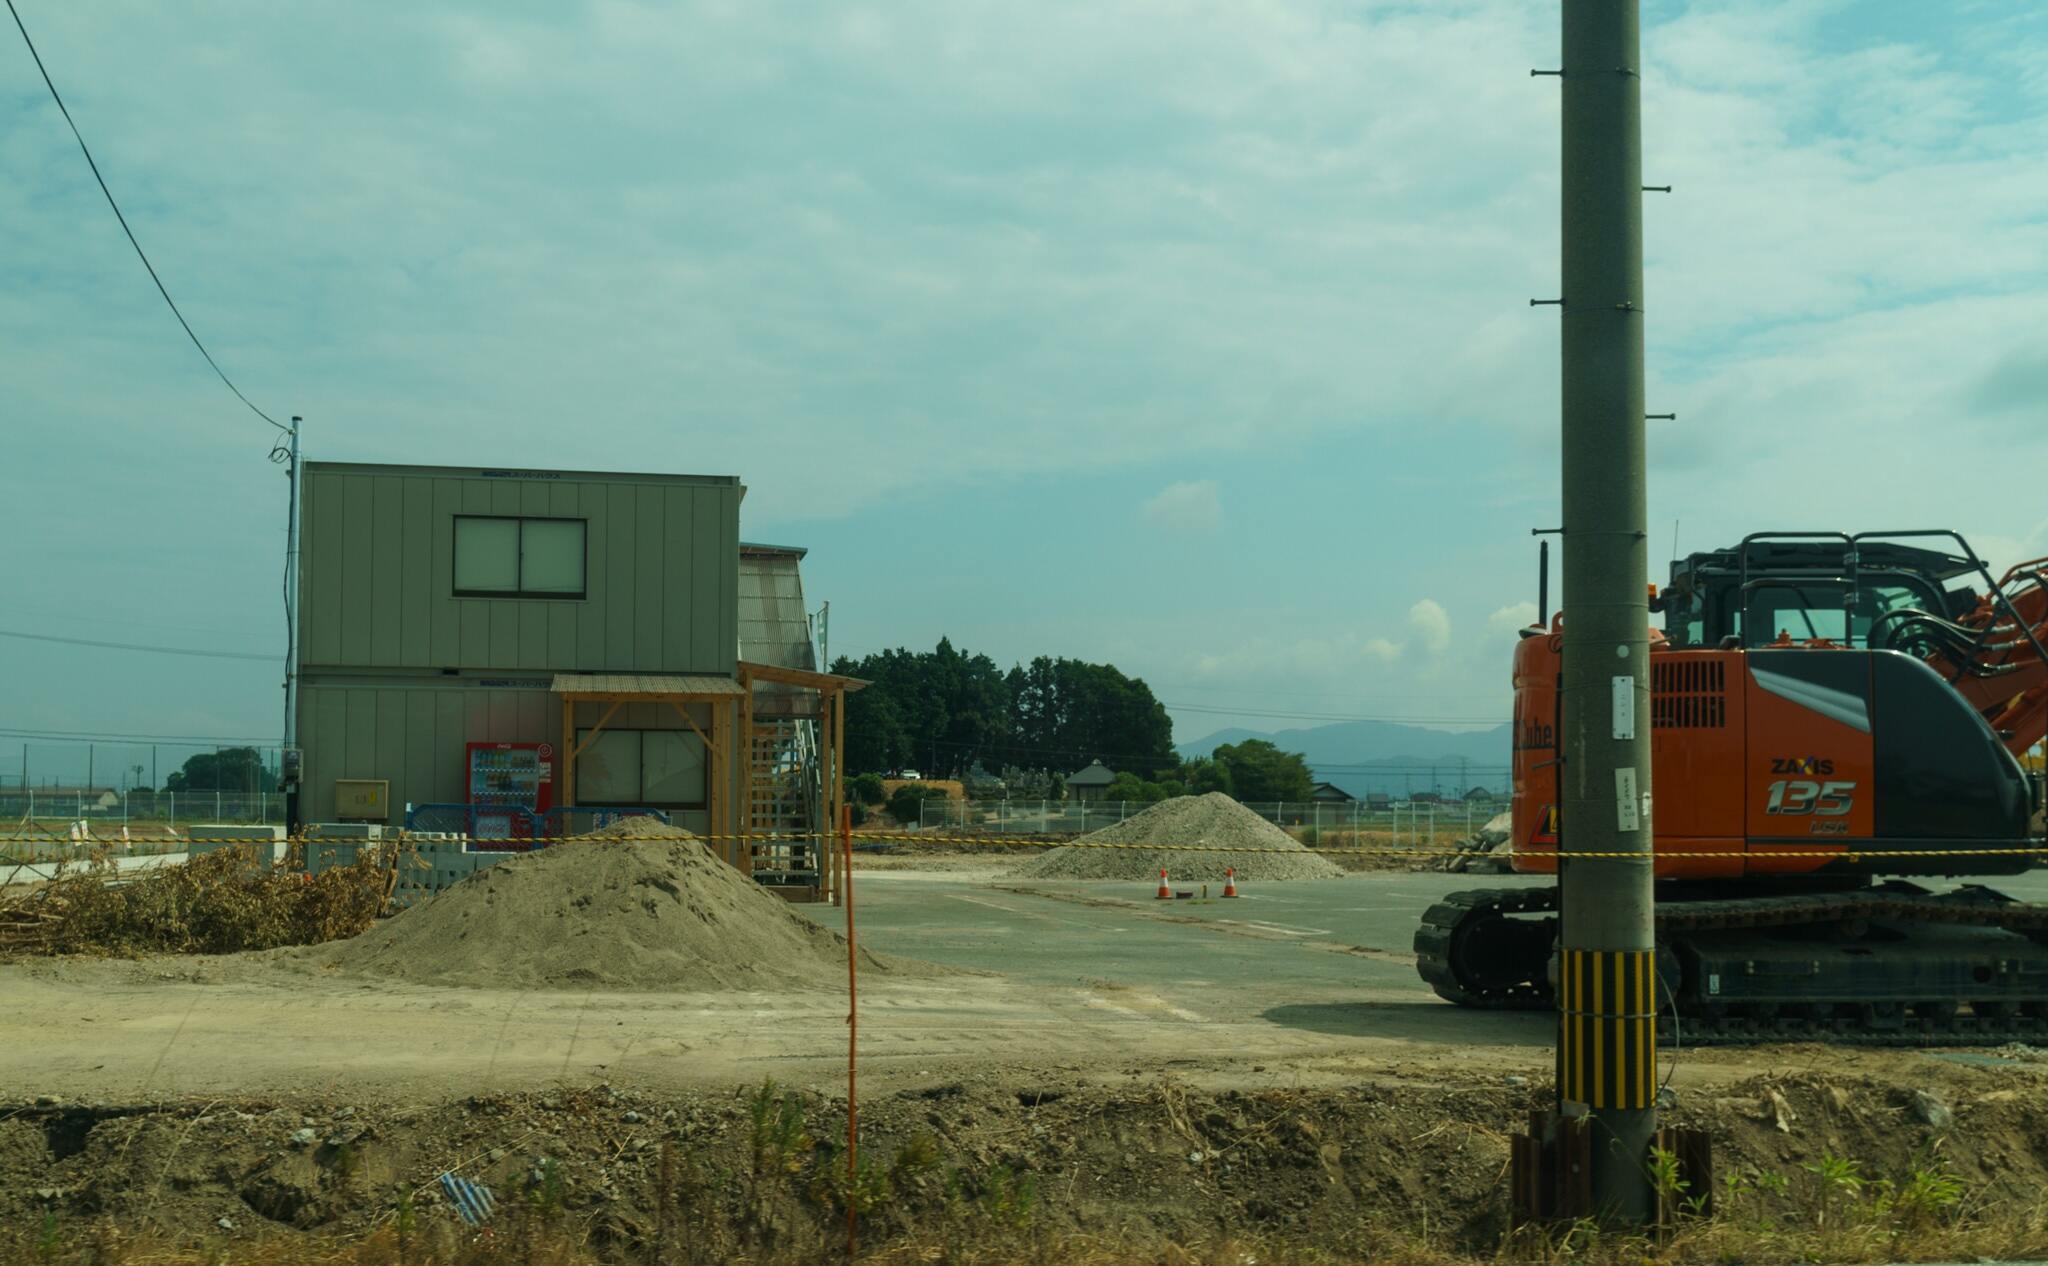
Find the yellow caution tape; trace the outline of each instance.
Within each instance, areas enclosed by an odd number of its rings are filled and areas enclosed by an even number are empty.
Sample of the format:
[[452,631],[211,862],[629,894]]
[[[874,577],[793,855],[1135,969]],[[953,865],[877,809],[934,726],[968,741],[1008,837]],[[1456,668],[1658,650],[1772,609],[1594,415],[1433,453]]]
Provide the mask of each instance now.
[[[1394,858],[1483,857],[1506,859],[1653,861],[1659,856],[1705,860],[1826,860],[1850,862],[1957,857],[2032,857],[2048,866],[2048,843],[2032,847],[1963,848],[1940,850],[1904,849],[1802,849],[1765,845],[1752,850],[1650,852],[1634,851],[1520,850],[1474,850],[1440,846],[1327,847],[1305,844],[1302,849],[1249,848],[1192,843],[1117,843],[1004,836],[940,836],[904,833],[853,833],[852,842],[869,842],[1014,848],[1055,847],[1101,850],[1239,855],[1298,855],[1302,850],[1325,856],[1389,857]],[[802,843],[821,847],[842,842],[842,836],[831,834],[692,835],[691,842],[713,844],[784,845]],[[561,838],[485,837],[444,840],[473,847],[503,846],[503,851],[517,851],[564,842]],[[379,840],[292,838],[276,841],[297,849],[311,845],[401,845],[437,842],[394,836]],[[192,839],[149,841],[161,845],[262,845],[273,841],[198,837]],[[0,852],[10,843],[75,844],[85,850],[118,842],[28,839],[0,841]],[[143,858],[176,848],[131,854]]]

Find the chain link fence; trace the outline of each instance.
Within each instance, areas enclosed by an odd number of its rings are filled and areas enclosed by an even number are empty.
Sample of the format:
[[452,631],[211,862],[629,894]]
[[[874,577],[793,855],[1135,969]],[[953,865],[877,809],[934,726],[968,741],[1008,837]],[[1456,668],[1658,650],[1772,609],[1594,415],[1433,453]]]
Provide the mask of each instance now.
[[[1445,844],[1471,836],[1493,816],[1508,810],[1505,799],[1446,802],[1403,801],[1375,804],[1364,802],[1246,802],[1245,807],[1312,844],[1348,842],[1367,839],[1395,844]],[[932,834],[1078,836],[1116,824],[1151,807],[1151,802],[1018,800],[974,801],[933,798],[922,801],[918,829]]]
[[106,790],[78,789],[49,790],[33,788],[0,790],[0,835],[28,831],[68,834],[69,825],[81,822],[92,828],[154,825],[180,829],[197,823],[278,824],[284,822],[284,795],[279,792]]

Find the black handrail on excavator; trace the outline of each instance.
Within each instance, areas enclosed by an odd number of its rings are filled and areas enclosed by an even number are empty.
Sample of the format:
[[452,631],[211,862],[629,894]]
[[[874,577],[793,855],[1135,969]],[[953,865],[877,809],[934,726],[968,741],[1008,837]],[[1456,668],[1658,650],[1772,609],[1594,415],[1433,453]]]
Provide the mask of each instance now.
[[[1847,569],[1845,607],[1845,641],[1853,641],[1853,615],[1859,595],[1859,544],[1865,541],[1910,538],[1946,538],[1960,546],[1962,560],[1983,579],[1989,597],[2022,633],[2042,663],[2048,664],[2048,649],[2030,626],[2017,612],[2001,586],[1961,534],[1949,529],[1917,529],[1913,530],[1877,530],[1851,534],[1839,532],[1762,532],[1746,535],[1739,546],[1740,580],[1745,630],[1742,636],[1747,644],[1751,635],[1749,562],[1752,543],[1761,540],[1840,540],[1845,545],[1843,559]],[[1989,621],[1973,636],[1966,658],[1974,665],[1998,622]],[[2028,574],[2047,589],[2048,585],[2037,573]]]

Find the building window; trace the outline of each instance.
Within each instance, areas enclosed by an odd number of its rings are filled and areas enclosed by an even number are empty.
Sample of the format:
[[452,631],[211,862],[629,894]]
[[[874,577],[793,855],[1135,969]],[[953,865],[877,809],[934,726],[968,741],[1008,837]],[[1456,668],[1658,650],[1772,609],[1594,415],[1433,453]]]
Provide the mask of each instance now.
[[586,520],[487,516],[455,516],[453,582],[455,596],[585,598]]
[[606,728],[591,742],[588,728],[577,731],[577,741],[582,750],[576,761],[576,800],[589,806],[640,806],[702,810],[707,805],[705,747],[696,734],[685,730],[639,730]]

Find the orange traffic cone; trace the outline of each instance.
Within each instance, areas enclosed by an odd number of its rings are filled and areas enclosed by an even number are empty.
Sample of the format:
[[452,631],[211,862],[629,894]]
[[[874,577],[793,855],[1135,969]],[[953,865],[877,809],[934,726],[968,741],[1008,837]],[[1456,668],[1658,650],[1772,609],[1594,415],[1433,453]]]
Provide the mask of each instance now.
[[1222,898],[1235,898],[1239,896],[1234,881],[1234,868],[1226,868],[1226,881],[1221,894]]
[[1157,899],[1171,900],[1173,896],[1168,884],[1168,871],[1163,867],[1160,871],[1160,879],[1159,886],[1155,895]]

